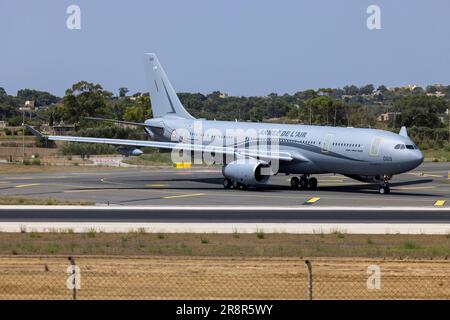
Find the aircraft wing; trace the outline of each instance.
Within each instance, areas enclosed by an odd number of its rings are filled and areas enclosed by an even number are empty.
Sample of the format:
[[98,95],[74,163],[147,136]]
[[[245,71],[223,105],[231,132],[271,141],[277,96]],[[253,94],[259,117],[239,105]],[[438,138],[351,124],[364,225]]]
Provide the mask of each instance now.
[[70,136],[48,136],[47,139],[51,141],[63,141],[89,143],[97,143],[123,146],[146,147],[153,147],[158,148],[190,151],[205,152],[223,154],[236,154],[244,157],[248,157],[270,159],[276,159],[286,161],[292,161],[293,158],[289,152],[281,152],[261,151],[257,149],[247,148],[237,148],[208,145],[191,144],[170,142],[147,141],[139,140],[118,139],[102,138],[82,137]]
[[[122,146],[141,147],[152,147],[166,149],[202,152],[221,154],[227,154],[245,157],[259,158],[271,160],[290,161],[295,160],[293,155],[289,152],[264,150],[259,150],[255,148],[237,148],[212,145],[206,145],[183,143],[151,141],[103,138],[68,136],[45,136],[41,133],[32,127],[25,125],[34,135],[52,141],[61,141],[87,143],[98,143]],[[305,159],[296,157],[300,161]]]

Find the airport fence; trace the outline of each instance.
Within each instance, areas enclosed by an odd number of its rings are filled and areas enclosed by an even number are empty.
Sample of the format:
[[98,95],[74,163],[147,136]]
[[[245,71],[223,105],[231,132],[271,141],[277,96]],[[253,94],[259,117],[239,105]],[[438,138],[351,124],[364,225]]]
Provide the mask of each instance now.
[[175,258],[108,258],[82,257],[73,259],[49,257],[0,257],[0,299],[288,299],[292,300],[307,299],[450,299],[450,264],[446,261],[425,263],[402,261],[362,261],[343,260],[329,261],[320,260],[314,261],[290,260],[282,265],[278,259],[259,260],[255,259],[213,259],[195,258],[179,261]]

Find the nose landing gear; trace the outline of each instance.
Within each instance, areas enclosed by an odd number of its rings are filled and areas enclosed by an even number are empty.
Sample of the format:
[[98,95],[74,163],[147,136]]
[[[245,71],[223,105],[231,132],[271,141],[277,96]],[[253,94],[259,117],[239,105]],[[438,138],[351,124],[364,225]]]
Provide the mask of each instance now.
[[389,181],[391,178],[391,176],[389,176],[385,175],[382,180],[380,184],[379,191],[380,194],[389,194],[390,192]]

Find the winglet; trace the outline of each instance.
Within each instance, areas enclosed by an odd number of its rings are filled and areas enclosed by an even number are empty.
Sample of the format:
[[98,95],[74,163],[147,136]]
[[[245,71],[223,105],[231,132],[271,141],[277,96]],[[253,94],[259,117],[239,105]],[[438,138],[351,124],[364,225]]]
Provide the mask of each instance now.
[[400,130],[399,135],[404,137],[408,137],[407,130],[405,126],[402,126]]
[[41,139],[46,138],[46,136],[45,136],[40,132],[31,126],[26,124],[24,124],[24,127],[30,131],[33,135]]

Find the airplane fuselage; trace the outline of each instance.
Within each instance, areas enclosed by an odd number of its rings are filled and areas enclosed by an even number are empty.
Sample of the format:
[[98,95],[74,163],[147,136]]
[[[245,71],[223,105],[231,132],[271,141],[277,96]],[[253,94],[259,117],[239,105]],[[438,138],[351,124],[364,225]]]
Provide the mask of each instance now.
[[[169,118],[150,119],[145,122],[151,124],[157,123],[164,129],[157,134],[150,132],[154,139],[162,141],[176,141],[188,143],[195,141],[207,145],[221,140],[227,146],[234,145],[238,146],[250,141],[266,139],[268,133],[276,138],[279,150],[288,152],[294,155],[298,155],[297,160],[286,162],[281,161],[278,172],[297,174],[337,173],[349,175],[392,175],[402,173],[414,169],[423,162],[423,156],[421,152],[408,137],[382,130],[375,129],[304,125],[241,122],[180,119],[167,117]],[[260,133],[265,133],[265,138],[261,138]],[[188,134],[178,134],[181,132],[188,132]],[[257,132],[256,139],[253,133]]]

